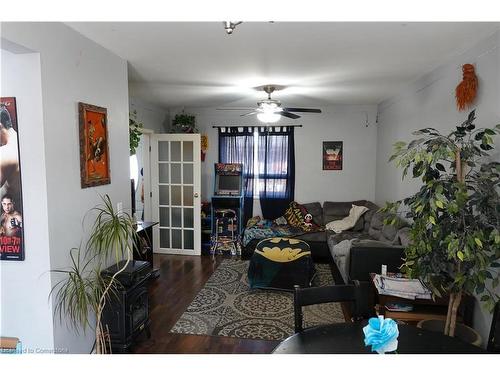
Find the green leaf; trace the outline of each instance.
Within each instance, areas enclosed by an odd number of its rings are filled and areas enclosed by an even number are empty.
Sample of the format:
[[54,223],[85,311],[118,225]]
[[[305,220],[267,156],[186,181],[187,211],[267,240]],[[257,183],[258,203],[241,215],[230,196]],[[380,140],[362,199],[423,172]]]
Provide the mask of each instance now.
[[464,255],[462,251],[458,251],[457,253],[457,257],[462,261],[464,260]]
[[434,225],[436,225],[436,222],[434,217],[433,216],[429,216],[428,220],[429,222],[430,223]]
[[442,210],[444,207],[444,206],[443,202],[442,202],[438,200],[435,202],[435,203],[437,207],[441,208]]
[[480,239],[476,237],[477,238],[474,238],[475,243],[481,248],[483,248],[483,245]]
[[393,160],[397,158],[398,155],[394,154],[389,158],[388,162],[392,162]]
[[494,280],[493,278],[492,286],[494,289],[497,288],[500,283],[500,279],[499,278],[495,278]]
[[440,163],[436,163],[436,168],[441,171],[444,172],[446,171],[445,167]]

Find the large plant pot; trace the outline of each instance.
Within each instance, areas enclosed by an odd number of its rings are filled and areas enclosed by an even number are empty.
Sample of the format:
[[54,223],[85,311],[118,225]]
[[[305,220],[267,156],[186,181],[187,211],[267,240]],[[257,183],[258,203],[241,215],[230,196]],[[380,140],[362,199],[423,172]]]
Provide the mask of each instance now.
[[[481,336],[473,329],[461,323],[456,322],[455,335],[456,338],[476,346],[480,346],[482,342]],[[416,327],[429,331],[444,333],[445,320],[430,319],[419,321]]]

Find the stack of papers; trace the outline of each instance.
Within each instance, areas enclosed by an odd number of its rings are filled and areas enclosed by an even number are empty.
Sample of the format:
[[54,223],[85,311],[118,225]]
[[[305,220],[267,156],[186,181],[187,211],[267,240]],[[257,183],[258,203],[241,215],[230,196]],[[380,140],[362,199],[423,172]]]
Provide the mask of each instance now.
[[409,312],[413,310],[413,306],[409,304],[403,303],[389,303],[385,305],[386,310],[390,311],[401,312]]
[[375,286],[380,295],[389,295],[413,300],[417,298],[420,299],[432,299],[431,292],[419,279],[410,279],[385,276],[377,274],[373,280]]

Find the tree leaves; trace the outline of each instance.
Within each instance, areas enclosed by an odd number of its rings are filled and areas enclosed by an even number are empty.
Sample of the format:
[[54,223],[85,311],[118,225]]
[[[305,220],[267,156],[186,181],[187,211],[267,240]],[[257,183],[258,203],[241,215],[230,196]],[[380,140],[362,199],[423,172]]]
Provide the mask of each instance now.
[[[474,123],[476,119],[476,111],[471,111],[466,120],[446,136],[441,135],[435,128],[425,128],[412,133],[418,137],[407,144],[403,142],[396,142],[390,160],[403,170],[402,178],[405,179],[409,170],[412,177],[421,179],[422,185],[416,193],[394,204],[389,204],[391,214],[395,213],[400,204],[405,203],[406,216],[413,221],[410,233],[411,243],[405,250],[405,260],[404,269],[410,277],[420,277],[430,284],[434,293],[463,291],[469,293],[486,293],[488,290],[485,284],[486,280],[492,280],[493,287],[500,285],[499,276],[494,270],[500,268],[500,234],[498,230],[500,226],[500,162],[484,163],[485,157],[494,146],[494,138],[500,131],[500,124],[494,128],[485,128],[477,129]],[[460,150],[460,160],[466,175],[465,183],[457,182],[455,154],[456,150]],[[484,302],[491,305],[493,298],[485,297]],[[394,221],[392,216],[388,223]]]

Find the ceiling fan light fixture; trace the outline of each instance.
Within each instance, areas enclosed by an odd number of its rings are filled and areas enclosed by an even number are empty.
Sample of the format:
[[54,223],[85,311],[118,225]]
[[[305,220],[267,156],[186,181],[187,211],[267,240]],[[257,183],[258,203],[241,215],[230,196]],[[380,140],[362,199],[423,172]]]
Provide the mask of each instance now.
[[224,27],[225,30],[228,35],[231,35],[236,27],[238,25],[242,23],[242,21],[235,22],[229,21],[223,21]]
[[280,120],[281,116],[279,113],[269,112],[261,112],[263,113],[258,113],[257,116],[258,120],[265,123],[274,123]]
[[276,102],[272,102],[264,101],[259,103],[260,110],[262,110],[262,112],[272,113],[281,112],[282,110],[281,106]]

